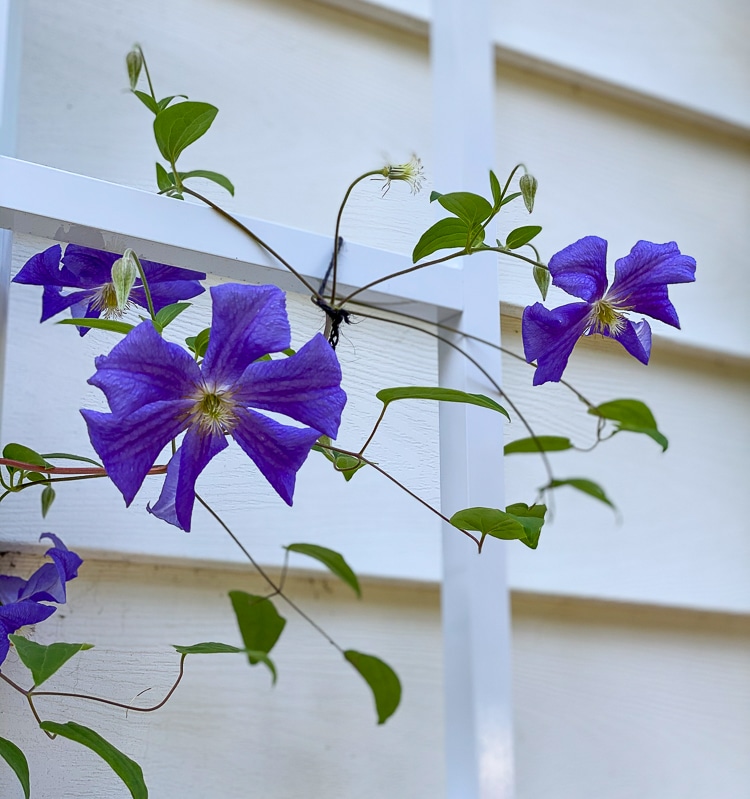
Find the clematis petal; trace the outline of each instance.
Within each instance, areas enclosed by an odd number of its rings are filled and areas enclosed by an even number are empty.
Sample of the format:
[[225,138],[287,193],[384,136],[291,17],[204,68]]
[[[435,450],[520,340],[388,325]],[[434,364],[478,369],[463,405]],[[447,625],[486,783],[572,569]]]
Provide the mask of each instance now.
[[624,320],[624,325],[619,333],[605,333],[605,335],[618,341],[627,351],[631,355],[644,364],[648,364],[650,356],[652,338],[651,333],[651,329],[647,321],[643,320],[639,322],[634,323],[629,320]]
[[553,284],[574,296],[589,302],[594,302],[603,296],[607,287],[606,261],[607,255],[607,241],[595,236],[589,236],[581,239],[552,256],[548,265]]
[[6,658],[9,650],[8,635],[12,634],[22,627],[40,622],[46,619],[56,611],[55,607],[40,604],[32,601],[27,600],[0,606],[0,666]]
[[[142,259],[140,261],[150,287],[156,283],[175,282],[194,282],[206,279],[206,273],[181,267],[176,267]],[[206,290],[201,286],[202,291]]]
[[173,400],[152,403],[137,409],[125,416],[104,413],[83,409],[81,413],[86,421],[91,442],[102,461],[109,476],[123,495],[126,505],[130,504],[140,488],[146,475],[167,443],[188,426],[188,416],[194,405],[194,400]]
[[60,278],[65,281],[62,285],[84,288],[97,288],[111,281],[111,268],[115,261],[121,257],[119,254],[108,252],[71,243],[67,245],[62,260]]
[[628,255],[618,260],[615,265],[615,278],[606,297],[638,313],[644,314],[673,326],[679,328],[679,320],[675,309],[668,297],[668,284],[691,282],[695,280],[696,261],[691,256],[682,255],[676,243],[657,244],[639,240]]
[[211,288],[213,311],[210,340],[202,366],[203,374],[209,379],[221,384],[234,384],[249,364],[267,353],[278,352],[290,346],[291,334],[285,307],[285,294],[275,286],[260,286],[233,284],[224,284]]
[[[66,309],[73,308],[72,316],[83,316],[88,309],[89,303],[92,297],[92,290],[88,289],[76,291],[63,295],[60,286],[50,285],[45,285],[42,297],[42,314],[39,322],[45,321]],[[73,306],[80,303],[82,307],[80,315]],[[89,330],[81,327],[81,330]],[[95,315],[99,316],[98,310]]]
[[47,285],[63,286],[68,285],[60,279],[60,263],[62,256],[62,247],[58,244],[32,256],[15,276],[12,282],[23,284],[48,286]]
[[0,605],[5,605],[17,601],[28,581],[16,576],[4,575],[0,575]]
[[60,539],[50,533],[44,533],[39,539],[50,538],[55,545],[44,553],[55,562],[42,565],[27,581],[15,576],[0,575],[0,604],[4,605],[24,600],[66,602],[66,582],[76,577],[78,569],[83,561],[77,554],[67,549]]
[[534,386],[550,381],[559,381],[567,364],[568,359],[577,341],[588,325],[591,310],[588,303],[572,303],[550,311],[539,302],[524,309],[522,324],[522,335],[526,360],[530,362],[536,359],[537,367],[533,381]]
[[342,376],[340,367],[334,351],[322,335],[318,333],[293,356],[283,359],[251,363],[240,377],[233,395],[235,400],[243,405],[284,414],[333,438],[337,435],[343,409],[346,402],[346,394],[340,387]]
[[[205,288],[196,281],[178,280],[172,280],[164,282],[153,282],[149,281],[149,287],[155,312],[157,313],[163,308],[174,303],[190,299],[204,292]],[[142,284],[134,286],[129,295],[132,301],[144,308],[149,307]]]
[[287,504],[292,505],[296,475],[319,436],[319,431],[309,428],[300,428],[283,425],[254,411],[243,409],[237,409],[236,413],[240,423],[232,430],[232,435],[243,450],[253,461],[265,478]]
[[83,561],[78,554],[67,549],[60,539],[51,533],[44,533],[39,539],[48,538],[55,544],[45,554],[52,559],[53,563],[44,564],[30,577],[24,590],[19,596],[20,600],[27,599],[38,601],[52,601],[60,603],[66,603],[66,583],[76,577]]
[[108,354],[97,357],[95,363],[97,372],[87,381],[103,391],[114,414],[125,415],[153,402],[177,400],[189,396],[201,382],[200,369],[190,355],[180,346],[166,341],[157,333],[150,321],[145,321],[129,332]]
[[228,446],[224,435],[203,435],[191,428],[186,434],[180,447],[170,461],[160,496],[154,506],[147,506],[148,511],[159,518],[189,532],[191,527],[191,519],[195,496],[195,484],[198,476],[213,457]]

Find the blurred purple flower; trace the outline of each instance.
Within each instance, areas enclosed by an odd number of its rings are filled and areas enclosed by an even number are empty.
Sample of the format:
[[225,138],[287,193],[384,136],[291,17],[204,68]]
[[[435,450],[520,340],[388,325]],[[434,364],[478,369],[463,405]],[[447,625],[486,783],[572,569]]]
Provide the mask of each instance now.
[[[120,315],[111,276],[112,265],[121,255],[68,243],[63,257],[60,245],[55,245],[31,258],[12,280],[17,283],[43,286],[41,323],[70,307],[73,318],[107,318]],[[140,260],[147,279],[155,311],[173,303],[194,297],[206,290],[197,282],[206,278],[206,273]],[[130,292],[129,301],[146,309],[147,303],[142,283],[139,278]],[[85,335],[90,328],[78,327],[80,335]],[[74,289],[71,293],[62,294],[64,288]]]
[[[336,436],[347,397],[340,387],[341,371],[334,352],[320,333],[288,359],[258,361],[262,356],[289,348],[291,334],[282,291],[276,287],[227,284],[212,288],[213,316],[209,345],[200,367],[184,349],[161,338],[149,320],[136,327],[107,355],[96,358],[96,372],[88,382],[104,391],[112,413],[82,410],[93,446],[129,506],[163,448],[181,432],[187,431],[180,446],[170,461],[159,500],[149,510],[161,519],[189,531],[197,477],[212,458],[227,446],[226,435],[231,435],[281,497],[291,506],[296,474],[320,435]],[[282,424],[250,408],[280,413],[309,426],[295,427]]]
[[42,621],[52,615],[57,609],[41,602],[54,602],[61,604],[66,602],[66,583],[77,576],[78,569],[83,561],[77,554],[67,549],[57,536],[45,532],[39,539],[48,538],[55,544],[45,553],[54,562],[44,564],[34,572],[28,580],[16,576],[0,575],[0,665],[5,659],[9,650],[8,636],[24,626]]
[[584,301],[565,305],[549,311],[540,302],[526,308],[523,314],[522,334],[526,361],[538,361],[533,385],[560,380],[574,346],[582,335],[600,334],[615,339],[634,357],[645,364],[649,361],[651,346],[651,330],[647,321],[631,322],[624,314],[630,311],[646,315],[679,328],[677,313],[668,296],[668,284],[691,282],[695,280],[696,263],[693,258],[682,254],[675,243],[658,244],[642,241],[636,243],[629,255],[616,261],[614,281],[608,290],[606,270],[607,241],[590,235],[565,248],[550,259],[549,268],[553,285]]

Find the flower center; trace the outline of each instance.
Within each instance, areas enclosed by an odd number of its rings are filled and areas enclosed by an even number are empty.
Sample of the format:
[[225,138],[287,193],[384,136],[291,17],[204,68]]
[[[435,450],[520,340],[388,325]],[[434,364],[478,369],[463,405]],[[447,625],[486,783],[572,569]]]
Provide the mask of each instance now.
[[232,390],[202,385],[192,397],[195,402],[190,412],[191,424],[197,426],[201,434],[220,435],[230,433],[238,421],[235,411],[237,404],[232,398]]
[[96,289],[91,300],[91,306],[98,311],[105,318],[109,319],[114,318],[118,319],[123,317],[124,313],[129,309],[132,304],[129,299],[123,307],[118,306],[116,292],[114,286],[111,282],[103,285]]
[[625,327],[627,321],[622,311],[627,309],[621,308],[605,299],[594,302],[590,318],[590,332],[598,334],[616,337],[622,332]]

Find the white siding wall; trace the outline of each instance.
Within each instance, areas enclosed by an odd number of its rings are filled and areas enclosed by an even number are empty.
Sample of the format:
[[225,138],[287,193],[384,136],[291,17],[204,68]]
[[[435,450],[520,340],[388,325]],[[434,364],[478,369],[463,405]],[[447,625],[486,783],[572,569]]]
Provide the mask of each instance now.
[[[621,524],[605,506],[562,492],[538,552],[511,547],[518,797],[744,798],[750,791],[750,534],[742,501],[747,483],[750,328],[746,322],[750,141],[746,58],[747,8],[737,0],[685,6],[667,1],[617,8],[581,1],[567,3],[497,3],[497,173],[523,160],[541,181],[536,213],[545,256],[587,233],[609,239],[611,260],[626,253],[636,240],[675,241],[698,260],[698,283],[671,290],[685,329],[675,336],[660,328],[650,370],[633,362],[606,341],[578,345],[568,375],[594,401],[634,395],[649,403],[672,445],[664,456],[649,439],[618,437],[593,457],[571,454],[556,458],[561,476],[590,476],[603,484],[624,516]],[[430,164],[430,92],[425,3],[180,1],[111,3],[29,0],[25,9],[18,157],[150,190],[156,150],[150,139],[149,115],[127,92],[122,57],[135,40],[143,44],[160,93],[182,92],[220,106],[214,131],[186,155],[186,165],[227,172],[238,188],[230,209],[327,234],[344,188],[355,174],[416,151]],[[279,650],[280,684],[271,692],[266,675],[231,657],[189,661],[186,684],[162,713],[121,720],[97,708],[84,717],[142,762],[154,797],[258,794],[271,797],[439,797],[442,783],[438,591],[439,529],[433,518],[365,470],[348,486],[313,459],[303,469],[293,512],[281,507],[243,459],[229,454],[201,483],[264,563],[279,563],[280,545],[301,539],[339,548],[368,580],[362,604],[327,579],[295,576],[294,594],[347,645],[383,655],[401,672],[405,705],[384,728],[374,728],[367,691],[323,641],[292,619]],[[188,537],[141,513],[157,489],[147,487],[128,512],[112,487],[99,483],[66,488],[42,527],[31,491],[0,507],[0,536],[23,546],[49,528],[93,558],[71,589],[70,605],[39,630],[39,640],[91,640],[97,644],[59,683],[111,693],[106,681],[115,673],[120,697],[156,696],[175,668],[165,645],[209,639],[236,641],[225,591],[256,584],[205,518]],[[38,325],[39,293],[13,287],[2,439],[81,452],[83,431],[76,408],[102,400],[84,384],[108,338]],[[435,380],[435,343],[428,336],[367,322],[348,329],[339,349],[352,402],[342,442],[357,445],[377,409],[372,388]],[[0,731],[33,752],[37,795],[117,797],[125,791],[88,753],[15,725],[20,702],[3,692]],[[435,408],[418,403],[395,408],[372,453],[406,481],[429,501],[438,501]],[[375,184],[355,195],[343,232],[347,239],[406,253],[433,216],[424,194],[415,200],[395,186],[383,201]],[[588,442],[592,426],[583,415],[555,425],[546,421],[550,402],[575,411],[579,404],[559,388],[530,389],[530,369],[509,360],[504,370],[507,389],[545,432]],[[520,350],[518,307],[534,297],[528,273],[511,263],[502,273],[506,346]],[[529,501],[544,476],[534,458],[518,455],[506,461],[507,499]],[[289,299],[299,342],[319,328],[320,320],[303,295]],[[14,267],[49,242],[18,237]],[[0,768],[0,796],[16,796],[12,778]],[[102,665],[101,683],[92,685],[86,660]],[[31,569],[28,557],[5,556],[2,564]],[[525,435],[516,423],[505,427],[510,438]],[[38,389],[42,362],[47,391]]]

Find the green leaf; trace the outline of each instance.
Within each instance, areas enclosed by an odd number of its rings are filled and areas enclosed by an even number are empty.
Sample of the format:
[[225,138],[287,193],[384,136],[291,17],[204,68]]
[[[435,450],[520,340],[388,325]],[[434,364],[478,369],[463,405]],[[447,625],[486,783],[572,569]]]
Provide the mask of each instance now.
[[493,210],[499,209],[502,201],[502,190],[498,179],[493,170],[490,170],[489,175],[490,183],[494,204]]
[[219,110],[214,106],[206,103],[186,101],[169,107],[159,112],[154,121],[154,133],[158,147],[163,157],[173,165],[184,149],[204,135],[208,131]]
[[429,228],[421,237],[414,248],[412,256],[414,263],[442,249],[466,249],[469,242],[469,227],[463,220],[451,217],[439,221]]
[[181,313],[191,306],[192,304],[188,302],[177,302],[162,308],[156,315],[156,324],[163,329],[167,326]]
[[400,681],[394,670],[383,661],[376,657],[353,650],[345,650],[344,655],[345,659],[355,668],[367,683],[373,693],[378,719],[378,724],[383,724],[396,710],[400,703],[402,690]]
[[501,203],[501,207],[509,203],[518,197],[521,196],[521,192],[515,192],[508,195],[503,199]]
[[163,111],[168,107],[172,100],[178,97],[180,98],[189,99],[186,95],[180,94],[166,97],[158,101],[157,107],[159,112]]
[[249,662],[254,665],[260,661],[257,652],[268,654],[275,645],[285,626],[286,620],[278,612],[270,599],[240,591],[230,591],[229,595],[237,620],[242,638],[248,653]]
[[429,202],[431,203],[439,199],[442,195],[442,193],[437,191],[433,190],[430,194]]
[[569,438],[556,436],[538,436],[535,438],[526,438],[513,441],[504,446],[504,455],[520,453],[536,453],[542,451],[547,452],[568,450],[574,447]]
[[111,319],[91,318],[70,318],[59,320],[56,324],[75,325],[79,327],[93,328],[126,334],[135,327],[133,324]]
[[0,738],[0,755],[15,773],[20,783],[23,790],[25,799],[30,799],[30,779],[27,759],[19,747],[7,739]]
[[200,332],[197,336],[185,338],[187,347],[199,357],[204,356],[208,346],[210,337],[210,328],[206,328]]
[[450,523],[459,529],[477,531],[483,536],[488,535],[505,540],[522,539],[526,537],[526,530],[519,520],[512,515],[499,509],[480,507],[472,507],[457,512],[450,519]]
[[335,551],[318,545],[302,543],[295,543],[285,547],[287,551],[300,553],[317,560],[325,565],[333,574],[341,579],[354,590],[358,597],[361,597],[361,589],[356,575],[346,562],[342,555]]
[[465,403],[493,410],[501,413],[510,420],[509,414],[501,405],[490,398],[480,394],[473,394],[454,389],[438,387],[396,387],[380,390],[375,396],[386,405],[395,400],[408,399],[424,399]]
[[447,210],[466,223],[469,229],[479,225],[492,215],[493,209],[489,202],[482,196],[469,192],[452,192],[454,193],[443,194],[437,198],[439,203]]
[[133,799],[148,799],[148,790],[144,781],[141,767],[133,760],[116,748],[95,731],[82,725],[73,722],[61,723],[50,721],[44,721],[40,723],[41,729],[53,734],[63,737],[88,747],[104,760],[124,783],[130,792]]
[[541,294],[542,300],[546,300],[547,295],[551,282],[551,276],[549,270],[543,266],[535,265],[533,268],[533,278]]
[[178,653],[187,655],[190,654],[209,654],[232,653],[242,653],[246,651],[245,649],[223,643],[213,642],[204,642],[186,646],[176,645],[172,646]]
[[30,471],[25,474],[25,479],[29,482],[40,482],[48,479],[47,475],[39,474],[41,473],[35,472]]
[[519,539],[530,548],[535,549],[537,548],[540,535],[545,519],[547,506],[543,504],[529,506],[524,503],[516,503],[506,507],[506,512],[517,520],[525,530],[525,536]]
[[[13,460],[45,468],[50,466],[41,454],[25,446],[15,443],[9,443],[3,449],[3,457],[10,460]],[[10,471],[14,471],[16,467],[7,467]]]
[[204,170],[194,170],[189,172],[179,173],[180,178],[183,182],[188,179],[193,178],[203,178],[216,183],[229,192],[233,197],[235,192],[234,187],[230,180],[220,173]]
[[599,484],[585,478],[570,478],[568,479],[552,479],[548,485],[544,486],[542,490],[552,489],[563,486],[570,486],[602,502],[614,509],[616,508]]
[[538,185],[537,179],[533,176],[527,173],[522,176],[519,181],[519,185],[523,197],[524,203],[529,213],[533,212],[535,197]]
[[321,436],[318,440],[317,444],[313,445],[312,450],[322,453],[335,466],[336,470],[344,476],[345,481],[349,482],[358,471],[366,466],[366,462],[354,456],[340,452],[334,449],[329,449],[331,446],[331,439],[327,436]]
[[155,115],[159,113],[159,109],[157,104],[152,97],[148,94],[138,90],[133,90],[133,94]]
[[41,496],[41,507],[42,517],[45,518],[54,501],[56,494],[52,486],[48,484],[43,488]]
[[93,645],[85,643],[55,643],[48,646],[42,645],[18,635],[10,635],[9,638],[15,646],[19,658],[26,667],[31,671],[35,686],[39,686],[50,677],[71,658],[79,652],[93,648]]
[[97,467],[103,468],[101,464],[96,461],[89,458],[67,453],[45,453],[42,457],[46,459],[61,459],[77,461],[88,463]]
[[645,434],[653,439],[666,451],[668,444],[668,440],[658,429],[656,421],[651,411],[643,402],[633,399],[620,399],[604,403],[595,408],[589,408],[588,413],[606,419],[613,421],[617,424],[616,432],[627,431]]
[[275,665],[265,652],[255,650],[251,650],[217,642],[205,642],[194,645],[186,646],[173,645],[173,647],[178,653],[186,655],[191,654],[212,654],[243,653],[250,655],[255,659],[255,662],[262,662],[268,667],[272,675],[272,681],[275,685],[277,678],[277,673]]
[[541,226],[534,225],[532,226],[523,226],[515,229],[509,233],[505,245],[507,249],[517,249],[528,243],[540,233],[542,229]]
[[171,173],[168,173],[166,169],[158,162],[156,162],[156,178],[158,187],[160,192],[166,192],[175,185],[172,177],[170,177]]

